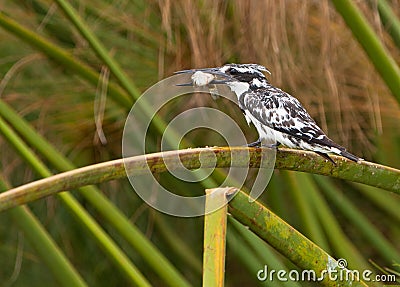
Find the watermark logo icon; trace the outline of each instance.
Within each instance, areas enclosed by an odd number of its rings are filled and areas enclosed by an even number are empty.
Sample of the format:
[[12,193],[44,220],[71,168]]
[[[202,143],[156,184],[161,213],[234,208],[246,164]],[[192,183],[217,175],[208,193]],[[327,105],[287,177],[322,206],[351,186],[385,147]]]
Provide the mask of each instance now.
[[[167,104],[179,97],[189,97],[196,93],[201,93],[211,101],[210,90],[206,87],[180,87],[176,85],[190,81],[189,74],[180,74],[165,79],[157,83],[147,90],[136,102],[128,115],[124,129],[122,147],[123,158],[146,154],[149,143],[149,128],[152,123],[162,134],[158,151],[170,151],[179,149],[179,145],[182,140],[190,131],[200,128],[210,129],[219,134],[229,146],[245,146],[247,142],[244,131],[239,127],[234,118],[217,109],[206,107],[198,107],[185,110],[166,123],[158,115],[159,111]],[[171,190],[167,190],[157,179],[147,166],[147,161],[143,160],[143,172],[139,175],[132,175],[128,174],[128,178],[135,191],[147,204],[160,211],[174,216],[189,217],[204,215],[205,196],[181,196]],[[199,159],[207,158],[208,163],[197,170],[188,170],[181,163],[179,157],[164,161],[170,175],[182,183],[187,184],[189,190],[190,183],[197,183],[209,179],[217,163],[214,159],[214,165],[210,166],[210,157],[214,156],[214,152],[205,150]],[[258,170],[254,183],[249,187],[251,191],[250,196],[255,200],[264,191],[271,177],[275,163],[276,149],[265,149],[261,158],[263,169]],[[215,187],[231,185],[242,189],[250,169],[235,167],[236,158],[231,156],[231,166],[223,183]],[[228,87],[221,85],[217,90],[213,89],[211,94],[228,99],[232,105],[237,105],[235,97],[230,91]],[[214,146],[211,141],[208,146]],[[243,117],[240,113],[236,117]],[[222,207],[218,205],[215,209]],[[180,165],[180,169],[175,167]]]

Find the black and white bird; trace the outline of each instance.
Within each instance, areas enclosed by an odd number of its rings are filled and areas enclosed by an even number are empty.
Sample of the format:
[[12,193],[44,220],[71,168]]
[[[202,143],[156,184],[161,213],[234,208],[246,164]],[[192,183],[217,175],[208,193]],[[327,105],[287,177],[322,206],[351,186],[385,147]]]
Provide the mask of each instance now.
[[271,73],[265,67],[257,64],[227,64],[222,67],[188,70],[177,72],[178,74],[185,73],[193,73],[192,78],[192,83],[188,84],[181,84],[182,86],[189,85],[201,86],[217,84],[227,84],[236,95],[238,99],[239,106],[243,112],[248,124],[253,123],[257,130],[260,138],[255,142],[247,146],[260,146],[277,147],[281,144],[290,148],[294,148],[313,151],[325,158],[334,163],[328,154],[332,153],[343,156],[353,161],[358,162],[362,159],[350,153],[343,147],[337,144],[329,138],[316,123],[297,99],[278,88],[271,85],[266,78],[263,72]]

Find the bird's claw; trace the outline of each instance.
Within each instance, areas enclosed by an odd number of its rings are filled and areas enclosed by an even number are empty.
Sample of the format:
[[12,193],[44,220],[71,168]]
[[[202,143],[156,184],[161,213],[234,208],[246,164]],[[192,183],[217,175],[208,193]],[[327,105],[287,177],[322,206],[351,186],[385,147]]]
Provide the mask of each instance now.
[[277,142],[273,144],[262,144],[262,142],[259,138],[258,140],[252,143],[247,144],[247,147],[259,147],[274,148],[279,149],[277,148],[281,145],[279,144],[281,143]]
[[273,144],[266,144],[262,146],[269,148],[272,148],[279,149],[277,148],[281,145],[279,144],[281,143],[277,142]]
[[257,141],[247,144],[247,147],[256,147],[257,145],[257,147],[261,145],[261,141],[259,138]]

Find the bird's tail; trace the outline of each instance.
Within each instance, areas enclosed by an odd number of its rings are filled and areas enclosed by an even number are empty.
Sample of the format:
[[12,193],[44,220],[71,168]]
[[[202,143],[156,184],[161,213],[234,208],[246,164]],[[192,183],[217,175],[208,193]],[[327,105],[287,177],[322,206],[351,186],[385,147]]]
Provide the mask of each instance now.
[[349,159],[355,162],[359,162],[359,161],[363,160],[363,159],[356,156],[350,153],[345,150],[341,150],[340,153],[340,155]]

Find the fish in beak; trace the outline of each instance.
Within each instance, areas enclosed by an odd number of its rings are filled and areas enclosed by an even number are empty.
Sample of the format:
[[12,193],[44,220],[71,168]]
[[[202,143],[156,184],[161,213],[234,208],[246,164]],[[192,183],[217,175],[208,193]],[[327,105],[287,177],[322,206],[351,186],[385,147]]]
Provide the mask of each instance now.
[[[195,69],[179,71],[174,73],[175,74],[181,74],[192,73],[191,79],[192,81],[188,83],[178,84],[176,85],[179,86],[194,86],[199,87],[208,85],[225,84],[234,80],[229,76],[223,72],[218,68],[205,68],[203,69]],[[217,79],[217,77],[223,78],[225,79]]]

